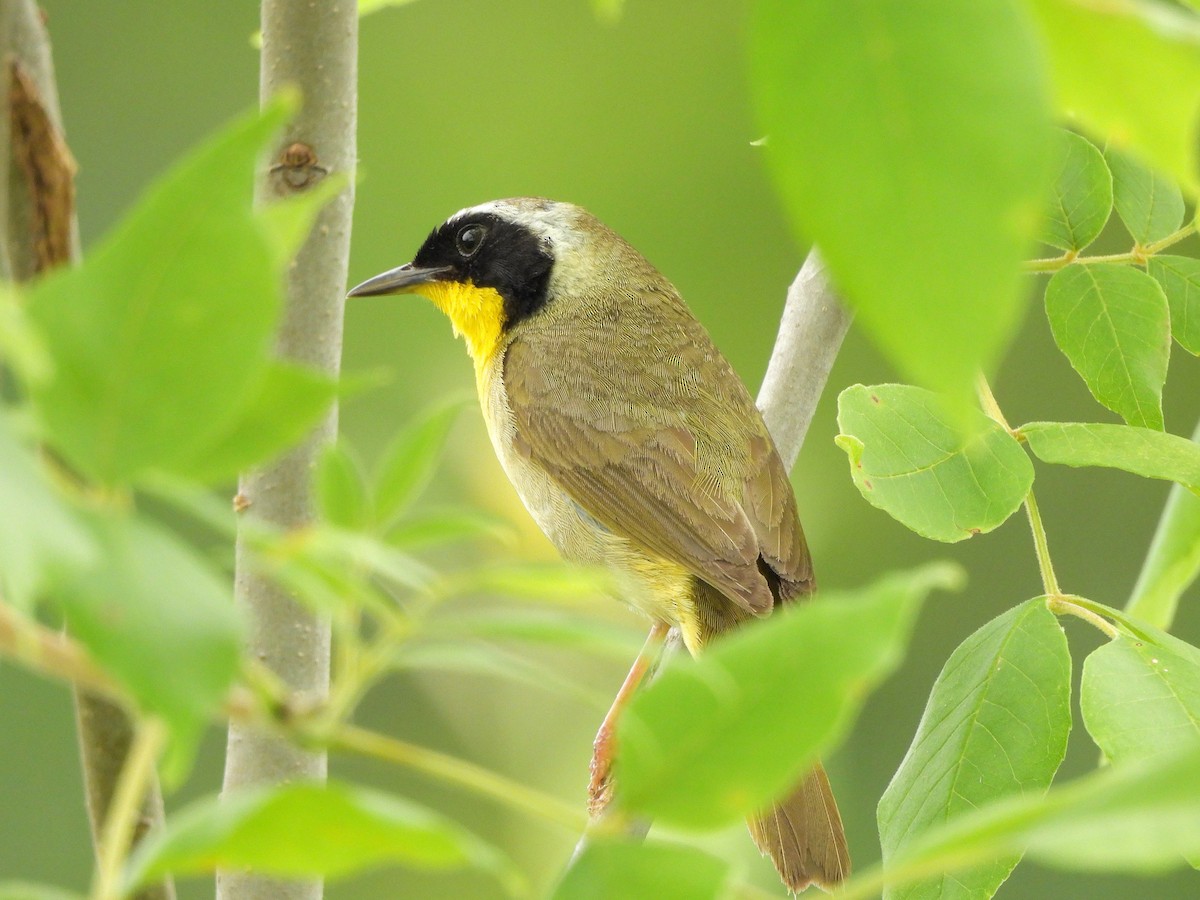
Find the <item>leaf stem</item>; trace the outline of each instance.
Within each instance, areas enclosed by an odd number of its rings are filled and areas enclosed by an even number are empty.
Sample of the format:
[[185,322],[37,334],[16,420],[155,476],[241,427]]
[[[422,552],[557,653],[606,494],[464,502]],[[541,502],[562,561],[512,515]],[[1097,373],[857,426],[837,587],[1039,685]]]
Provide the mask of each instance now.
[[1033,536],[1035,548],[1044,589],[1048,596],[1057,597],[1062,593],[1054,570],[1049,550],[1047,537],[1032,487],[1025,498],[1025,506]]
[[157,719],[144,719],[137,725],[133,745],[122,769],[99,842],[97,871],[90,897],[94,900],[120,900],[122,869],[133,839],[145,794],[155,774],[156,762],[166,742],[167,732],[165,725]]
[[[588,821],[584,812],[549,795],[523,785],[482,767],[437,751],[352,725],[346,724],[335,728],[327,743],[331,749],[347,751],[380,759],[416,770],[446,783],[453,784],[498,801],[510,807],[558,824],[571,831],[578,831],[587,827]],[[611,830],[620,831],[620,823],[614,823]]]
[[1088,256],[1080,256],[1074,251],[1063,254],[1062,256],[1029,260],[1022,265],[1025,272],[1038,273],[1055,272],[1073,263],[1130,263],[1144,266],[1149,258],[1181,241],[1196,232],[1197,226],[1193,220],[1171,234],[1159,240],[1143,246],[1137,246],[1125,253]]
[[1047,596],[1047,606],[1049,610],[1057,615],[1069,614],[1088,622],[1102,632],[1110,639],[1116,639],[1120,633],[1118,629],[1100,615],[1074,602],[1069,595]]
[[52,630],[23,615],[10,605],[0,600],[0,657],[6,657],[33,672],[67,682],[120,703],[125,701],[125,695],[109,675],[97,666],[80,644],[66,635]]
[[[1031,529],[1044,591],[1048,596],[1055,597],[1062,594],[1053,566],[1049,550],[1047,536],[1034,493],[1031,486],[1024,503]],[[981,373],[977,379],[977,392],[983,409],[987,415],[1002,426],[1012,435],[1019,438],[1018,434],[1008,423],[985,377]]]

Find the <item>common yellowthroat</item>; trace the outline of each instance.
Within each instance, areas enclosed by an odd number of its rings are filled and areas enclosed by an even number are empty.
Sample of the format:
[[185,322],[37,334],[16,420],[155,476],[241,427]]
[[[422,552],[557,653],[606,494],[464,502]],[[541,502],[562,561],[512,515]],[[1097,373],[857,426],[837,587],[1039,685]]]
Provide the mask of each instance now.
[[[564,557],[577,562],[610,567],[625,599],[653,620],[652,637],[676,626],[692,654],[739,624],[814,590],[812,566],[787,473],[751,395],[668,280],[628,243],[581,207],[542,199],[522,198],[496,201],[460,211],[432,231],[411,262],[367,280],[350,291],[351,297],[420,292],[445,313],[470,353],[487,428],[500,462],[531,515]],[[819,763],[785,799],[748,823],[756,845],[771,857],[785,885],[796,892],[813,883],[828,887],[846,878],[850,865],[842,824],[826,775]],[[595,805],[603,802],[613,712],[598,736],[591,788]],[[614,712],[647,667],[641,656],[613,708]]]

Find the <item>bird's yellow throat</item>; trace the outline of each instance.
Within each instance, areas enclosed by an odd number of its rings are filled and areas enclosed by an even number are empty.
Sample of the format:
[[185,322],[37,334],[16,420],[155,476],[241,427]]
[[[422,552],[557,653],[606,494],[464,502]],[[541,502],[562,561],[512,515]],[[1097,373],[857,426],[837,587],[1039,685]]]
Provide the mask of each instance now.
[[423,285],[419,289],[420,293],[430,299],[451,321],[455,334],[463,337],[475,365],[477,376],[481,375],[490,362],[500,340],[504,317],[504,300],[494,288],[478,287],[469,282],[435,282]]

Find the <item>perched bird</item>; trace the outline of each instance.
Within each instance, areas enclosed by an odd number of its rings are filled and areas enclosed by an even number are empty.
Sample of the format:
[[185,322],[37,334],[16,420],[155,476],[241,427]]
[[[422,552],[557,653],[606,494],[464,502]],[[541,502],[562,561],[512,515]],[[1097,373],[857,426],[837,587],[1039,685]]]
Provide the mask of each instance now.
[[[532,517],[566,559],[610,568],[624,598],[654,621],[651,636],[598,734],[590,790],[594,812],[607,801],[613,722],[669,627],[677,627],[692,654],[748,619],[769,614],[775,606],[811,593],[815,581],[788,474],[750,394],[670,282],[628,243],[581,207],[542,199],[522,198],[496,201],[460,211],[432,231],[412,261],[353,287],[350,296],[422,293],[446,314],[471,355],[486,425],[500,462]],[[826,775],[819,763],[786,798],[748,824],[755,842],[772,859],[785,885],[797,892],[812,883],[828,887],[846,878],[850,865],[842,824]]]

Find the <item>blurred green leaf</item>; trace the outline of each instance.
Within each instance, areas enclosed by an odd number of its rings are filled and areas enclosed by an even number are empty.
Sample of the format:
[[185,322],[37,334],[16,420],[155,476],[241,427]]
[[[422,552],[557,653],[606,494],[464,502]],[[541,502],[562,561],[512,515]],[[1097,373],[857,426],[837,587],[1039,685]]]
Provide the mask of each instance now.
[[778,610],[766,620],[753,622],[711,645],[698,660],[674,659],[656,681],[639,691],[617,723],[616,802],[632,813],[650,815],[672,825],[700,828],[719,826],[763,808],[794,784],[820,753],[830,750],[848,730],[867,691],[899,665],[918,607],[932,589],[958,587],[962,580],[961,570],[948,564],[933,564],[908,572],[891,575],[862,590],[822,593],[814,599]]
[[30,322],[21,298],[12,285],[0,284],[0,360],[27,385],[45,382],[53,375],[53,364],[42,339]]
[[371,519],[370,501],[365,477],[357,461],[342,443],[338,442],[323,448],[316,467],[316,491],[318,506],[324,519],[335,526],[352,530],[364,528]]
[[887,868],[888,880],[894,884],[908,883],[936,872],[953,873],[1000,857],[1018,855],[1024,850],[1044,863],[1072,870],[1150,873],[1184,865],[1183,857],[1200,851],[1200,752],[1190,752],[1166,759],[1158,758],[1117,765],[1051,790],[1043,796],[1028,795],[994,803],[953,820],[909,845]]
[[1200,747],[1200,668],[1195,659],[1178,654],[1171,647],[1121,634],[1088,655],[1084,663],[1081,685],[1080,707],[1087,730],[1108,759],[1116,763]]
[[435,407],[411,423],[396,439],[382,457],[377,467],[373,481],[373,498],[376,520],[384,528],[388,527],[427,485],[442,456],[451,427],[467,400],[457,399]]
[[1188,257],[1165,255],[1156,255],[1148,261],[1148,272],[1160,285],[1168,301],[1172,334],[1176,341],[1190,353],[1200,355],[1200,260]]
[[1045,462],[1079,467],[1096,466],[1116,468],[1145,477],[1176,481],[1200,493],[1200,446],[1186,438],[1150,429],[1112,424],[1034,422],[1023,426],[1018,430],[1026,439],[1033,453]]
[[2,882],[0,886],[0,900],[83,900],[83,895],[55,887],[25,882]]
[[511,893],[522,892],[522,877],[500,853],[446,817],[404,799],[343,784],[294,784],[251,789],[199,801],[174,816],[162,832],[149,834],[131,859],[126,881],[130,888],[144,885],[164,875],[207,874],[218,868],[249,869],[259,873],[285,877],[321,876],[332,879],[389,863],[420,869],[443,870],[474,866],[497,876]]
[[[1055,615],[1047,609],[1044,598],[1035,598],[1010,610],[980,628],[955,650],[938,676],[911,747],[879,803],[878,816],[884,864],[930,828],[1003,797],[1024,793],[1039,793],[1048,788],[1064,756],[1071,724],[1071,662],[1066,639]],[[884,893],[889,900],[962,896],[991,897],[1019,860],[1015,854],[949,877],[943,876]]]
[[1045,243],[1065,251],[1080,251],[1097,238],[1108,220],[1113,207],[1113,179],[1103,154],[1090,141],[1072,132],[1062,131],[1060,137],[1058,174],[1047,203],[1040,239]]
[[591,6],[596,17],[602,21],[611,24],[615,23],[620,20],[624,10],[625,0],[591,0]]
[[552,900],[607,900],[611,898],[653,898],[657,900],[719,900],[728,896],[729,867],[727,863],[696,848],[664,843],[623,843],[593,840],[570,866],[552,894]]
[[429,619],[426,626],[428,633],[452,636],[471,636],[492,639],[506,639],[560,647],[574,651],[608,655],[620,660],[630,661],[642,645],[646,636],[631,629],[596,619],[572,614],[559,610],[510,608],[495,610],[466,611],[456,608],[450,613]]
[[415,0],[357,0],[358,4],[358,11],[360,18],[384,8],[405,6]]
[[[79,470],[104,483],[127,482],[146,470],[189,458],[224,432],[253,395],[267,368],[270,340],[279,309],[282,267],[277,237],[254,210],[253,183],[256,162],[264,144],[295,107],[294,99],[277,101],[262,114],[241,119],[182,162],[156,186],[81,267],[58,271],[31,288],[29,315],[42,332],[56,376],[30,391],[52,444]],[[310,218],[315,209],[290,203],[294,215]]]
[[1196,193],[1196,116],[1200,103],[1200,45],[1183,34],[1150,21],[1145,12],[1153,7],[1139,2],[1081,3],[1076,0],[1027,0],[1043,32],[1060,108],[1112,145],[1130,149]]
[[409,550],[435,545],[464,541],[486,539],[496,541],[511,546],[515,539],[515,532],[511,524],[499,518],[472,509],[447,509],[404,516],[387,533],[387,541],[394,546]]
[[904,385],[851,386],[841,393],[838,401],[839,445],[849,456],[852,477],[864,498],[922,536],[946,542],[959,541],[996,528],[1020,507],[1033,481],[1033,467],[1015,439],[1002,426],[975,410],[963,426],[950,419],[939,397],[920,388]]
[[509,564],[486,566],[453,575],[448,580],[447,590],[458,594],[475,593],[492,594],[522,600],[569,603],[602,595],[615,593],[611,575],[606,569],[585,567],[562,562],[520,562]]
[[0,414],[0,602],[7,602],[22,610],[29,610],[36,595],[54,576],[80,569],[95,559],[96,548],[88,532],[49,482],[39,461],[10,434],[8,420]]
[[338,390],[337,382],[310,368],[282,362],[271,362],[245,403],[221,433],[182,460],[171,464],[170,469],[210,484],[229,480],[254,464],[266,462],[300,441],[327,411]]
[[751,27],[752,84],[769,162],[795,230],[819,245],[837,284],[856,310],[857,319],[903,375],[966,400],[978,370],[994,364],[1018,325],[1024,301],[1018,266],[1030,250],[1051,173],[1049,106],[1035,30],[1019,8],[1006,0],[905,0],[851,0],[845,3],[799,3],[788,0],[759,0]]
[[405,670],[438,671],[460,674],[484,676],[489,682],[495,682],[497,678],[532,687],[536,690],[553,692],[585,704],[603,713],[610,707],[611,699],[565,676],[557,669],[537,663],[527,658],[480,641],[435,641],[423,640],[419,642],[407,642],[397,652],[393,659],[394,668]]
[[1132,155],[1110,147],[1104,154],[1112,174],[1114,201],[1118,214],[1137,244],[1145,245],[1161,239],[1178,230],[1182,223],[1185,211],[1184,198],[1175,183],[1163,175],[1144,166]]
[[1072,265],[1058,271],[1050,280],[1045,291],[1045,308],[1055,341],[1087,385],[1094,398],[1133,425],[1163,430],[1161,395],[1169,360],[1170,338],[1169,312],[1166,297],[1156,281],[1140,270],[1119,264]]
[[[1171,628],[1180,597],[1200,573],[1200,497],[1177,483],[1171,490],[1137,581],[1126,605],[1126,611],[1131,615],[1161,629]],[[1200,439],[1200,424],[1193,436],[1193,443]]]
[[112,516],[93,519],[94,538],[101,551],[96,565],[66,582],[54,593],[64,608],[70,633],[84,643],[100,664],[124,684],[142,708],[165,719],[172,731],[173,742],[164,777],[172,783],[184,775],[202,730],[225,697],[238,668],[241,645],[240,621],[233,606],[231,587],[171,534],[139,518]]

